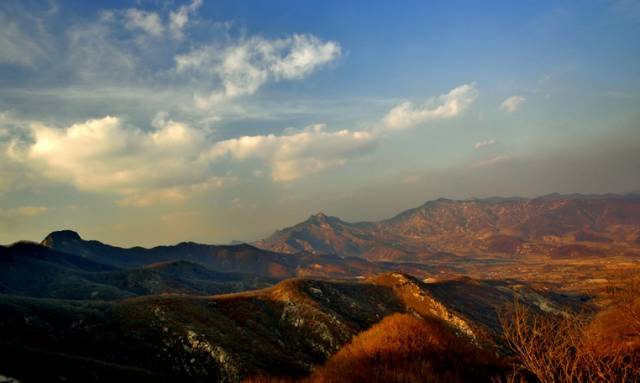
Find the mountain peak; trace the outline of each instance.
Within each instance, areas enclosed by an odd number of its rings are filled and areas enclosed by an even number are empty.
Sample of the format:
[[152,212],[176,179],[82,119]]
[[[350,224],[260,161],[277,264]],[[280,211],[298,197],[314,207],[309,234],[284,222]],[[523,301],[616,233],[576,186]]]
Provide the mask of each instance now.
[[55,231],[50,233],[42,242],[43,245],[51,247],[52,244],[62,242],[70,242],[81,241],[82,239],[78,233],[72,230],[61,230],[59,231]]
[[327,223],[334,222],[340,219],[337,219],[339,218],[329,216],[322,212],[318,212],[318,213],[312,215],[308,218],[307,222],[316,223]]

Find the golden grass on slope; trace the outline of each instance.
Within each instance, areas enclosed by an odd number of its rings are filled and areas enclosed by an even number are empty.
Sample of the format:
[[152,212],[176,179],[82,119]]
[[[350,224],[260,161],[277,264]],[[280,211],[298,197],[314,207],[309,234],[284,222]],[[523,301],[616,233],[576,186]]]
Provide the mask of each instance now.
[[490,381],[490,376],[497,372],[497,362],[490,354],[479,349],[471,344],[468,338],[458,336],[445,324],[435,319],[423,319],[407,314],[395,314],[385,318],[379,324],[360,334],[311,375],[308,381],[316,383],[344,381],[350,382],[445,382]]
[[[409,314],[394,314],[384,318],[381,322],[358,335],[303,381],[308,383],[353,382],[357,383],[394,382],[414,383],[423,382],[488,382],[499,371],[498,362],[491,354],[476,347],[468,339],[455,334],[453,330],[444,323],[434,319],[425,320]],[[246,381],[254,383],[279,382],[290,382],[285,378],[275,378],[256,377]]]

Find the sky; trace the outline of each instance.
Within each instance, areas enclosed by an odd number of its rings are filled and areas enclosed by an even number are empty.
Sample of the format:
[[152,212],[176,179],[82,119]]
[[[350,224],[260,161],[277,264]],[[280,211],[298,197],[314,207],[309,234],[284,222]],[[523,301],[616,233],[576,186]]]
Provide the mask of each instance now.
[[632,0],[544,1],[264,1],[180,0],[99,1],[5,1],[0,2],[0,243],[28,240],[39,241],[52,230],[71,229],[88,238],[123,246],[172,244],[182,241],[222,243],[257,240],[320,211],[350,221],[380,220],[439,197],[466,199],[493,196],[536,196],[549,193],[627,193],[640,191],[640,3]]

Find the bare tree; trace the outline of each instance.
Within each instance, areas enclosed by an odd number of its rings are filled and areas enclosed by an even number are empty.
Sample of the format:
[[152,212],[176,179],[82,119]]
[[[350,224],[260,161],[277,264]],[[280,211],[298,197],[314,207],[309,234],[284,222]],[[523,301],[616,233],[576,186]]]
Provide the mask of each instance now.
[[564,315],[536,312],[516,302],[508,315],[502,315],[501,319],[505,342],[517,357],[513,376],[507,380],[513,382],[532,380],[543,383],[570,382],[640,382],[640,369],[637,349],[591,327],[592,318],[586,315],[572,314]]

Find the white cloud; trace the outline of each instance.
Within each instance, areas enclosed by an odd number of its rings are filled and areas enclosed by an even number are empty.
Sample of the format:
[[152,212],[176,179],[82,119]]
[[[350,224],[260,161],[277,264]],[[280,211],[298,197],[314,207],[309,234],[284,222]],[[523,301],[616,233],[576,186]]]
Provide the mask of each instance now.
[[156,37],[162,35],[164,28],[158,14],[154,12],[148,12],[141,10],[132,8],[125,11],[125,26],[129,29],[133,29],[137,28],[142,30],[147,33]]
[[[140,29],[149,34],[158,37],[164,33],[165,29],[160,15],[156,12],[152,12],[131,8],[124,11],[125,27],[129,29]],[[194,15],[202,4],[202,0],[193,0],[191,3],[180,6],[177,10],[168,12],[168,23],[167,27],[172,37],[179,39],[184,38],[184,30],[188,24],[190,17]],[[103,13],[103,20],[108,21],[113,20],[113,12],[109,13]]]
[[31,126],[34,142],[22,152],[22,160],[51,180],[70,183],[84,191],[114,193],[121,196],[119,204],[129,206],[146,206],[157,201],[182,202],[191,193],[224,186],[228,182],[233,181],[232,177],[217,177],[210,174],[207,163],[200,160],[199,156],[207,147],[207,139],[201,132],[185,124],[169,120],[157,123],[157,129],[146,131],[125,126],[119,118],[108,116],[103,118],[90,120],[61,129],[36,123]]
[[415,106],[412,102],[405,102],[393,108],[385,117],[383,121],[385,126],[389,130],[399,130],[408,128],[436,120],[451,118],[459,115],[465,111],[477,97],[478,93],[473,84],[465,84],[452,89],[450,92],[428,100],[423,104],[419,106]]
[[497,164],[503,162],[511,160],[511,156],[502,155],[501,156],[497,156],[487,159],[479,161],[471,165],[472,168],[476,168],[489,167]]
[[521,96],[516,95],[509,97],[502,102],[499,109],[504,110],[510,112],[514,112],[518,110],[522,104],[526,103],[526,98],[525,98]]
[[[0,99],[10,100],[24,115],[31,115],[54,122],[66,122],[89,116],[112,114],[140,120],[156,113],[159,106],[192,121],[235,118],[250,119],[291,113],[287,107],[274,108],[275,98],[260,101],[231,99],[239,96],[255,94],[266,82],[303,79],[340,55],[340,44],[309,35],[285,35],[278,39],[248,36],[241,26],[236,29],[223,22],[202,18],[208,33],[192,36],[187,33],[196,20],[196,14],[203,5],[202,1],[182,0],[162,5],[101,10],[92,18],[70,18],[61,25],[57,19],[46,20],[34,5],[13,11],[0,8],[0,62],[20,65],[30,72],[18,81],[25,85],[0,89]],[[201,67],[189,66],[199,55],[203,59]],[[224,100],[224,105],[214,109],[208,107]],[[185,40],[171,41],[175,34],[179,34]],[[46,70],[36,70],[43,66],[47,63]],[[179,58],[185,65],[176,65]]]
[[490,140],[486,140],[480,141],[475,143],[474,148],[477,150],[486,147],[494,145],[497,142],[493,139],[488,139]]
[[260,37],[255,37],[220,49],[211,45],[199,48],[175,57],[177,73],[188,73],[201,76],[220,85],[222,89],[214,91],[210,95],[196,98],[200,105],[205,107],[218,102],[235,97],[254,94],[258,89],[268,81],[295,80],[303,78],[322,66],[335,60],[341,53],[340,45],[336,42],[331,41],[325,42],[312,35],[294,35],[288,38],[271,40]]
[[169,28],[175,38],[183,38],[183,31],[189,21],[190,16],[194,14],[202,4],[202,0],[193,0],[190,4],[179,7],[178,10],[170,12],[169,17],[170,25],[169,23]]
[[120,118],[108,116],[90,120],[60,129],[37,123],[30,125],[33,141],[14,154],[17,159],[51,180],[72,184],[81,191],[113,193],[119,196],[117,203],[123,206],[145,207],[160,201],[179,203],[184,201],[192,194],[223,187],[236,182],[237,178],[231,175],[217,176],[211,174],[210,165],[226,158],[233,161],[258,160],[263,161],[270,166],[272,179],[278,182],[289,181],[330,168],[343,165],[351,158],[366,152],[376,145],[378,136],[369,131],[327,131],[323,125],[316,125],[289,134],[246,136],[212,143],[202,132],[185,124],[161,118],[154,119],[155,130],[147,131],[125,126]]
[[279,182],[292,180],[333,167],[344,165],[349,158],[372,149],[377,142],[377,136],[370,131],[354,131],[344,130],[333,132],[327,131],[323,125],[315,125],[302,131],[284,135],[267,135],[247,136],[221,141],[215,144],[208,153],[207,157],[214,160],[226,157],[238,161],[253,159],[265,161],[271,165],[272,171],[271,175],[273,180]]
[[[182,203],[195,194],[237,183],[238,179],[229,172],[221,176],[214,174],[213,168],[220,169],[233,163],[248,162],[255,177],[259,177],[267,170],[274,182],[287,182],[345,164],[353,159],[370,153],[386,136],[380,129],[344,130],[333,131],[321,124],[313,125],[301,130],[286,129],[280,134],[267,134],[236,137],[215,142],[210,131],[195,128],[188,124],[171,120],[166,113],[157,113],[148,130],[126,125],[121,118],[110,116],[88,120],[61,128],[37,122],[23,123],[23,130],[30,133],[30,138],[14,138],[3,148],[9,162],[19,164],[41,178],[74,185],[78,190],[116,195],[117,205],[143,207],[159,202]],[[452,117],[464,108],[461,104],[458,88],[441,98],[446,106],[435,107],[444,108],[449,112],[433,112],[441,118]]]

